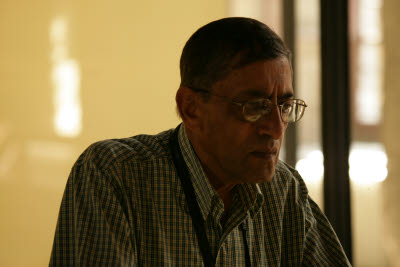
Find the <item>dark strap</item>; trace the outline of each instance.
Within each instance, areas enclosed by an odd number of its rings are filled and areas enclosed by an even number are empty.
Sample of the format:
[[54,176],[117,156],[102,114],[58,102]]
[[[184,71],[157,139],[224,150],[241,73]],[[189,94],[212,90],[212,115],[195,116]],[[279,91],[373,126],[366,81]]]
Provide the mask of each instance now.
[[203,219],[201,214],[200,209],[196,200],[193,186],[190,180],[190,176],[186,165],[183,158],[179,145],[178,138],[178,134],[180,125],[173,132],[169,143],[173,161],[184,190],[185,197],[194,226],[198,241],[201,253],[202,254],[205,266],[210,267],[215,266],[215,260],[212,256],[211,250],[207,238]]
[[[179,128],[183,125],[179,125],[173,132],[169,144],[172,158],[184,191],[185,197],[194,226],[200,249],[204,261],[204,265],[208,267],[215,267],[215,258],[212,257],[211,249],[207,237],[203,218],[201,214],[199,206],[196,199],[194,189],[190,179],[190,175],[180,149],[178,137]],[[251,266],[249,250],[247,239],[246,228],[245,223],[242,223],[240,226],[243,235],[245,250],[245,258],[246,266],[249,267]]]
[[250,257],[249,252],[249,248],[247,240],[247,234],[246,229],[247,231],[247,226],[245,222],[244,222],[239,226],[241,229],[241,231],[243,235],[244,244],[245,250],[245,265],[248,267],[252,266],[251,265]]

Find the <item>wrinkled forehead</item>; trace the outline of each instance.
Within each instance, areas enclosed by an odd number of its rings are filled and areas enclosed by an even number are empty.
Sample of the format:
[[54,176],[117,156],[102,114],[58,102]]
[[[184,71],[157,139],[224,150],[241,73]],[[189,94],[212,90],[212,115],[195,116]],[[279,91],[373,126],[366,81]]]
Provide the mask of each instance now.
[[215,83],[213,87],[214,92],[233,97],[240,96],[250,96],[269,97],[273,95],[274,93],[278,95],[286,95],[290,94],[293,95],[292,78],[292,72],[288,60],[285,58],[278,58],[274,59],[254,62],[232,71],[223,79]]
[[228,72],[225,78],[230,76],[234,77],[243,75],[244,74],[250,79],[257,79],[257,77],[275,81],[288,80],[289,76],[292,82],[292,70],[291,65],[289,61],[286,57],[278,57],[272,59],[258,60],[241,66],[237,65],[236,67],[232,68],[230,72]]
[[292,66],[289,58],[285,56],[281,56],[273,58],[260,58],[251,60],[244,54],[238,53],[230,60],[220,66],[220,67],[224,67],[218,71],[222,74],[216,83],[221,81],[225,79],[231,75],[237,75],[240,71],[253,64],[259,62],[276,62],[277,68],[268,68],[263,70],[269,73],[274,77],[282,79],[286,79],[288,74],[292,79],[293,77]]

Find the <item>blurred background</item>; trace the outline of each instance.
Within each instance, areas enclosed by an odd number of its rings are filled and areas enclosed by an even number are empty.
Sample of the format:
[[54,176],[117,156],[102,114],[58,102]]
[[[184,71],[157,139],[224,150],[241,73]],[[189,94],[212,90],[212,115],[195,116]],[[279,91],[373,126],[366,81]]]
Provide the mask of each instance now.
[[[175,109],[175,93],[179,85],[179,60],[181,51],[186,41],[194,31],[210,21],[229,16],[244,16],[256,18],[271,26],[280,36],[285,36],[285,0],[192,0],[147,1],[125,0],[106,1],[76,0],[0,0],[0,212],[0,266],[44,266],[48,264],[60,203],[69,172],[75,160],[88,145],[101,139],[131,136],[142,133],[156,133],[176,126],[179,122]],[[400,127],[400,107],[397,102],[400,97],[400,37],[398,33],[400,1],[394,0],[349,0],[349,30],[351,117],[350,175],[353,266],[400,266],[400,210],[397,206],[400,200],[400,145],[398,134]],[[293,163],[305,179],[311,195],[320,206],[324,207],[323,188],[324,158],[321,147],[321,95],[320,2],[316,0],[292,0],[295,37],[293,41],[296,95],[306,101],[309,106],[303,119],[296,127],[296,157]]]

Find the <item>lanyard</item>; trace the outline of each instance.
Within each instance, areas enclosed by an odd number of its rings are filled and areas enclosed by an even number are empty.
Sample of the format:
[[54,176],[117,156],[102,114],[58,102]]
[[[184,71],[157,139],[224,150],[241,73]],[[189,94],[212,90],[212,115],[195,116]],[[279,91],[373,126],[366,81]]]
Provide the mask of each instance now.
[[[208,267],[214,267],[216,259],[212,255],[210,246],[207,238],[203,219],[200,210],[199,206],[196,199],[194,189],[192,184],[190,178],[189,172],[181,152],[178,140],[178,136],[179,128],[183,125],[179,125],[173,132],[169,144],[171,153],[173,161],[182,185],[192,221],[194,225],[195,231],[202,256],[204,261],[204,265]],[[249,248],[247,242],[246,233],[245,229],[242,224],[240,228],[241,228],[244,238],[245,254],[246,266],[251,266],[249,252]]]

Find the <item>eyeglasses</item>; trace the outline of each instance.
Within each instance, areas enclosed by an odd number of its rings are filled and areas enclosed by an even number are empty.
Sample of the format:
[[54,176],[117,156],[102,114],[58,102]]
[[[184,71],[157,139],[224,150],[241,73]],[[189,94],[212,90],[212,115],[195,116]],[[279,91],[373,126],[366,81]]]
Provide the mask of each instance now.
[[194,91],[207,94],[223,99],[236,105],[242,107],[242,112],[244,119],[250,122],[255,122],[263,116],[270,114],[275,106],[279,107],[280,115],[283,122],[288,123],[299,121],[302,117],[307,106],[303,100],[299,99],[289,99],[277,105],[272,103],[269,99],[261,98],[243,102],[239,102],[233,101],[227,97],[214,94],[207,90],[197,88],[189,87]]

